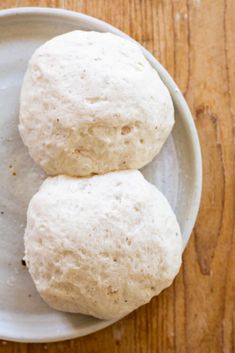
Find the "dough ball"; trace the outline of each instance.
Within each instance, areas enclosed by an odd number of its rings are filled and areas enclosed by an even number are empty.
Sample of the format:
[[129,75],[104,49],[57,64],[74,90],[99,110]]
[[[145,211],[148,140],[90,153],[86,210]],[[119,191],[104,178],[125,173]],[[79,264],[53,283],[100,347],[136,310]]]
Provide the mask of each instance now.
[[65,174],[73,176],[88,176],[94,174],[101,174],[115,170],[140,168],[150,162],[159,151],[170,133],[174,123],[174,114],[172,101],[168,91],[156,72],[147,61],[138,45],[130,41],[109,33],[104,33],[80,31],[74,31],[54,38],[37,49],[30,60],[23,84],[21,93],[19,130],[24,143],[28,147],[31,157],[50,175]]
[[165,198],[157,188],[145,180],[140,171],[119,171],[89,178],[75,178],[66,176],[50,177],[43,183],[39,191],[32,199],[29,205],[27,216],[27,225],[25,233],[25,258],[30,273],[41,296],[49,305],[58,310],[91,315],[103,319],[113,319],[121,317],[149,301],[156,295],[171,284],[181,265],[182,243],[180,229],[173,211]]

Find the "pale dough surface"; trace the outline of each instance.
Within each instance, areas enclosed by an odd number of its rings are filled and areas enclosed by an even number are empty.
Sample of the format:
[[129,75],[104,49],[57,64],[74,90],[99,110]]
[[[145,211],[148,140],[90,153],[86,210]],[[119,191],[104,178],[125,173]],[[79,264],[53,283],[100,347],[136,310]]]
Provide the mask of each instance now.
[[64,311],[87,314],[104,319],[112,319],[121,317],[149,301],[156,295],[171,284],[181,265],[182,241],[180,230],[175,216],[169,204],[161,192],[154,186],[145,180],[140,172],[132,170],[115,172],[89,178],[76,178],[65,176],[51,177],[46,179],[38,192],[33,197],[29,205],[27,216],[27,225],[25,233],[25,257],[29,271],[42,298],[53,308]]
[[171,131],[174,123],[174,112],[172,100],[166,87],[144,56],[139,46],[135,43],[110,33],[106,33],[79,31],[74,31],[56,37],[47,42],[35,51],[28,65],[21,91],[19,130],[24,143],[28,147],[31,157],[50,175],[65,174],[75,176],[88,176],[94,173],[101,174],[110,171],[124,169],[138,169],[149,163],[160,150]]

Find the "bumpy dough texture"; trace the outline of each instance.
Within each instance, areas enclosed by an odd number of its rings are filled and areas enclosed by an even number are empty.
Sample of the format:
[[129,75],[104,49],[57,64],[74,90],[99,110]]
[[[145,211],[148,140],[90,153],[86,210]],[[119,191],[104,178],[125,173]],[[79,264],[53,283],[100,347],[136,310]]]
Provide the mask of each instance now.
[[22,87],[20,109],[20,123],[19,128],[24,144],[28,147],[30,155],[50,175],[64,174],[76,176],[88,176],[93,173],[102,174],[109,171],[123,169],[140,168],[152,160],[161,148],[169,134],[174,123],[174,113],[172,101],[168,91],[156,72],[145,58],[138,46],[132,42],[109,33],[75,31],[54,38],[43,45],[34,53],[29,63]]
[[42,185],[39,191],[32,199],[29,205],[27,216],[27,225],[25,233],[25,258],[31,275],[41,296],[49,305],[58,310],[86,314],[105,319],[119,318],[146,303],[165,288],[171,284],[181,265],[182,243],[180,230],[175,216],[170,206],[165,198],[157,188],[145,180],[140,171],[119,171],[89,178],[75,178],[66,176],[50,177]]

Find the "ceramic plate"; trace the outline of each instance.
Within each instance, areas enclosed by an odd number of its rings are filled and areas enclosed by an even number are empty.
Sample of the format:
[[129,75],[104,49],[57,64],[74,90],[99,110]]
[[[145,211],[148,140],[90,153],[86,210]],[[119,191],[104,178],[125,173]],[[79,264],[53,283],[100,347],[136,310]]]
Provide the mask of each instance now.
[[[86,316],[57,312],[49,308],[40,298],[36,291],[26,268],[22,265],[21,260],[23,256],[23,236],[26,219],[26,211],[29,200],[38,189],[44,178],[44,174],[31,160],[26,149],[23,145],[17,129],[20,88],[28,60],[37,47],[54,36],[77,29],[111,32],[129,38],[123,33],[111,26],[96,19],[80,14],[64,10],[33,8],[24,8],[0,11],[0,159],[1,163],[0,178],[0,338],[10,340],[30,342],[41,342],[56,341],[85,335],[110,325],[111,321],[103,321]],[[177,216],[181,227],[185,247],[188,240],[198,212],[201,190],[201,158],[199,142],[191,114],[185,101],[177,86],[167,72],[143,47],[142,49],[145,55],[152,65],[158,72],[170,91],[174,102],[176,123],[173,132],[157,158],[142,170],[143,174],[162,191],[169,201]]]

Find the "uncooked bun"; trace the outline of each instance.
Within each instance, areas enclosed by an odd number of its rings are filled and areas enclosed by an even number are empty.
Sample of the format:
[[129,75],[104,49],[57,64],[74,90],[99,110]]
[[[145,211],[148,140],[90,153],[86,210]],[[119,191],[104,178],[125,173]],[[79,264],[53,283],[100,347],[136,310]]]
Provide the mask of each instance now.
[[22,87],[20,107],[20,123],[19,128],[24,144],[28,147],[30,155],[49,175],[65,174],[75,176],[88,176],[94,173],[99,174],[114,170],[140,168],[150,162],[159,151],[167,138],[173,126],[174,116],[172,100],[168,91],[156,72],[145,58],[139,46],[131,41],[109,33],[75,31],[54,38],[43,45],[34,53],[29,63]]
[[147,302],[156,295],[171,284],[181,265],[182,241],[180,231],[176,218],[170,206],[165,198],[157,188],[145,180],[140,171],[122,171],[89,178],[77,178],[62,176],[48,178],[42,185],[38,193],[34,195],[29,205],[27,216],[27,225],[25,233],[25,258],[30,273],[41,296],[49,305],[58,310],[91,315],[103,319],[113,319],[121,317]]

